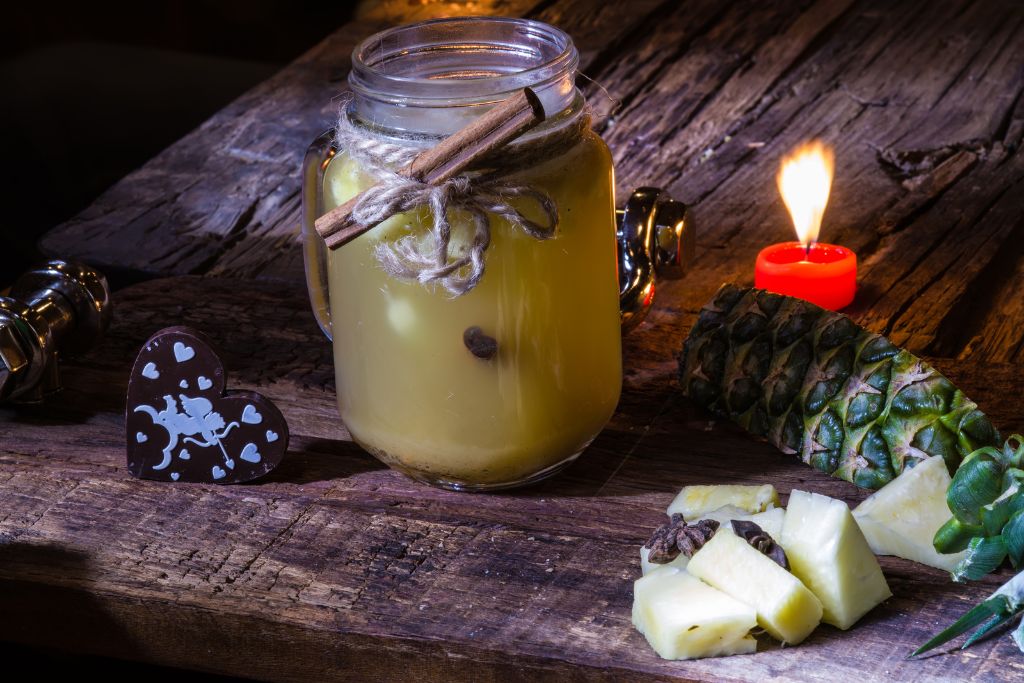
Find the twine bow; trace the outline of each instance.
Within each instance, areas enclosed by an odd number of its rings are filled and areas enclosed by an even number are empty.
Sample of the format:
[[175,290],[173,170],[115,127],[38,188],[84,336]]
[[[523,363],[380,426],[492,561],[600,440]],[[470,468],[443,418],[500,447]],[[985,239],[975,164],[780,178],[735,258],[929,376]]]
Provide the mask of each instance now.
[[[395,144],[354,125],[348,117],[347,107],[342,107],[335,138],[336,146],[354,159],[377,179],[378,185],[364,194],[352,209],[352,217],[360,223],[375,224],[402,213],[425,207],[429,209],[433,224],[429,235],[408,235],[393,241],[381,241],[375,247],[375,255],[384,270],[393,277],[416,281],[422,284],[438,283],[456,297],[467,293],[478,284],[485,271],[485,253],[491,242],[491,216],[497,216],[535,239],[544,240],[554,236],[558,223],[558,205],[549,195],[530,186],[508,182],[500,168],[492,172],[460,175],[435,186],[400,175],[390,169],[409,162],[419,150],[416,146]],[[452,253],[452,217],[455,212],[468,216],[472,225],[473,237],[464,253]],[[516,199],[533,201],[543,216],[543,224],[529,219],[510,202]],[[506,149],[506,155],[527,157],[536,143],[523,143]]]

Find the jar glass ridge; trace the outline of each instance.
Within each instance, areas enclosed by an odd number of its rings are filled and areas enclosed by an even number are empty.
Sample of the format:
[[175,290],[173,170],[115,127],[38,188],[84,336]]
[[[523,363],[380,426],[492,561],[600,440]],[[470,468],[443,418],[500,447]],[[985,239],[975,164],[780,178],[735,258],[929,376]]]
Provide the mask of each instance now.
[[[621,351],[616,264],[613,182],[610,154],[601,139],[587,128],[569,150],[510,173],[510,180],[545,192],[558,206],[559,223],[554,239],[535,240],[497,216],[491,216],[491,242],[485,253],[486,270],[478,286],[454,299],[444,289],[391,278],[377,264],[374,247],[403,237],[430,234],[430,212],[420,208],[391,218],[340,249],[328,252],[312,226],[315,218],[373,185],[375,180],[325,134],[308,151],[303,176],[303,225],[308,286],[319,323],[333,339],[339,410],[354,440],[387,464],[425,482],[456,489],[483,490],[517,486],[548,476],[573,460],[603,428],[617,404],[621,382]],[[522,137],[522,143],[577,122],[586,113],[583,98],[573,83],[579,56],[567,34],[531,20],[470,18],[433,21],[391,29],[367,39],[354,50],[348,116],[369,135],[424,149],[453,133],[517,90],[530,86],[543,102],[548,120]],[[464,331],[476,326],[497,341],[498,353],[492,360],[475,357],[463,342]],[[458,249],[469,222],[455,210],[450,216],[453,248]]]
[[349,82],[353,96],[350,109],[360,121],[395,132],[427,137],[448,136],[516,91],[529,86],[540,99],[550,120],[571,108],[575,100],[583,101],[573,83],[579,55],[568,34],[548,25],[527,19],[491,18],[439,19],[390,29],[367,38],[353,50]]

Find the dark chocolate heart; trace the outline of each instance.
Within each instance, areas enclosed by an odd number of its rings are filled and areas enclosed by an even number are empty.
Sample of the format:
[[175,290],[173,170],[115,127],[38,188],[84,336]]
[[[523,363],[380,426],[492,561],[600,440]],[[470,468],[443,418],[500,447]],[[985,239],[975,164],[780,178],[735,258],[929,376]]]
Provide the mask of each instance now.
[[280,412],[269,399],[255,392],[225,390],[226,378],[222,361],[204,335],[188,327],[170,327],[159,331],[146,342],[135,361],[129,383],[126,412],[127,462],[129,472],[135,477],[164,481],[218,483],[238,483],[252,480],[267,474],[279,464],[287,449],[289,434],[287,424]]

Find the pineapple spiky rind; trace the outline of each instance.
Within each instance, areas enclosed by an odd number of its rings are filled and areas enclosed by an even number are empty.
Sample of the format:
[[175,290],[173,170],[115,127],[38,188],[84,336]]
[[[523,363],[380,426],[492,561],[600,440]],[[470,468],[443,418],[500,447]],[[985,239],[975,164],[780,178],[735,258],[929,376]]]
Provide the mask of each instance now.
[[762,435],[783,452],[796,454],[808,465],[863,487],[877,490],[897,476],[907,467],[933,455],[941,455],[952,472],[969,452],[1000,442],[998,434],[984,413],[946,378],[921,359],[841,315],[796,298],[729,284],[723,286],[703,310],[684,344],[679,366],[682,389],[696,402],[731,419],[754,434]]

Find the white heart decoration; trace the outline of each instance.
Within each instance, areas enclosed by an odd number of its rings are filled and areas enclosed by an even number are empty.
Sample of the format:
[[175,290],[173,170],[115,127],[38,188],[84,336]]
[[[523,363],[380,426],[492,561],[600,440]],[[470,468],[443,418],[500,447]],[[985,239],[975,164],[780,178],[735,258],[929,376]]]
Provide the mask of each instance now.
[[258,424],[262,422],[262,416],[252,404],[247,404],[243,410],[241,418],[242,422],[250,424]]
[[180,363],[185,362],[191,359],[195,356],[195,351],[193,347],[185,345],[185,344],[179,341],[174,343],[173,348],[175,359]]
[[261,459],[261,455],[254,443],[248,443],[244,446],[240,456],[242,459],[252,463],[258,463]]
[[[137,478],[176,483],[210,482],[220,485],[245,482],[264,476],[276,467],[287,450],[288,426],[280,412],[267,397],[251,391],[231,391],[224,367],[216,351],[201,333],[184,327],[171,327],[156,332],[137,355],[129,385],[126,416],[127,427],[122,433],[127,442],[127,464],[129,473]],[[260,442],[260,433],[267,440]]]

